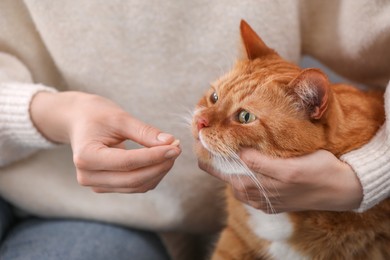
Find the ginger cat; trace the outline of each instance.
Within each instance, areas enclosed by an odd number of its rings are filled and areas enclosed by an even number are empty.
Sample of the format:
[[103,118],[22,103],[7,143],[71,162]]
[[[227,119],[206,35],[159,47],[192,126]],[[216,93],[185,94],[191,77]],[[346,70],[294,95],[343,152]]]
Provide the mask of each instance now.
[[[196,140],[195,149],[199,160],[211,165],[225,174],[251,174],[250,170],[241,162],[237,154],[241,147],[252,147],[270,156],[289,157],[307,154],[320,149],[328,150],[338,157],[367,143],[384,122],[383,93],[363,92],[351,86],[342,84],[331,84],[324,73],[317,69],[302,69],[295,65],[282,59],[276,52],[268,47],[246,22],[242,20],[240,30],[247,57],[238,61],[233,70],[216,81],[197,105],[192,124],[192,131]],[[267,214],[243,204],[235,199],[228,187],[226,193],[228,217],[226,227],[222,232],[213,254],[212,260],[247,259],[390,259],[390,198],[363,213],[314,211],[274,214]]]

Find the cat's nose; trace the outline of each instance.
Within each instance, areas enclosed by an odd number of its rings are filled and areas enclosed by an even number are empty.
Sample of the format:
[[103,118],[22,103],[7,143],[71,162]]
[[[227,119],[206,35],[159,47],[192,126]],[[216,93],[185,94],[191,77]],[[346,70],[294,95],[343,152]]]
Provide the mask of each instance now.
[[209,124],[208,120],[203,117],[199,117],[197,121],[197,128],[199,132],[201,129],[209,126]]

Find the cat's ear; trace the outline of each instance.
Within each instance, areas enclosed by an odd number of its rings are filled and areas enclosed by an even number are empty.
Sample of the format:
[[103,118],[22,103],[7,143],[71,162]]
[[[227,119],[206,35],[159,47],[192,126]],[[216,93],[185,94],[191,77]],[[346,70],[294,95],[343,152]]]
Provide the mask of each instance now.
[[253,60],[257,58],[259,58],[266,55],[276,53],[273,49],[270,49],[256,33],[249,25],[246,21],[242,20],[241,19],[240,27],[241,37],[246,53],[246,55],[249,60]]
[[293,80],[289,84],[289,85],[296,95],[297,94],[303,106],[306,110],[310,118],[317,120],[321,118],[327,109],[329,100],[330,87],[329,82],[327,77],[321,70],[317,69],[305,69]]

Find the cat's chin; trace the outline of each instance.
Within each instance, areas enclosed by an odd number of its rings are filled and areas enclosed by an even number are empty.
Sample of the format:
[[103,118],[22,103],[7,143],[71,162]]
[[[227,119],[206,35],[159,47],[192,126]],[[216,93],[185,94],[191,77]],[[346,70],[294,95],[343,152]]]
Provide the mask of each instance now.
[[211,158],[212,163],[211,164],[213,168],[222,173],[226,175],[252,175],[247,167],[242,163],[237,162],[237,160],[230,158],[216,157]]
[[219,172],[223,174],[232,175],[248,175],[250,170],[247,168],[243,162],[236,158],[225,157],[220,155],[216,155],[207,150],[198,139],[195,143],[195,150],[198,160],[202,163],[208,165],[213,168]]
[[194,146],[196,155],[199,161],[200,161],[209,165],[213,165],[212,164],[211,156],[212,156],[210,152],[205,148],[204,147],[200,141],[201,140],[196,140]]

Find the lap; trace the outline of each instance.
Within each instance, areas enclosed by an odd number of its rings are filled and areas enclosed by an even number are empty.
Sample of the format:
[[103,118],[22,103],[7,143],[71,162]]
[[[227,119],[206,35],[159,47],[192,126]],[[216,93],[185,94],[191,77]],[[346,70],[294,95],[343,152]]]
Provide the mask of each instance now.
[[27,219],[19,223],[10,230],[0,246],[0,259],[8,260],[29,259],[60,259],[75,260],[124,259],[148,259],[165,260],[169,259],[165,250],[158,236],[153,233],[147,232],[96,222],[77,220],[57,220]]
[[13,216],[11,208],[4,200],[0,198],[0,242],[4,236],[11,225],[13,221]]

